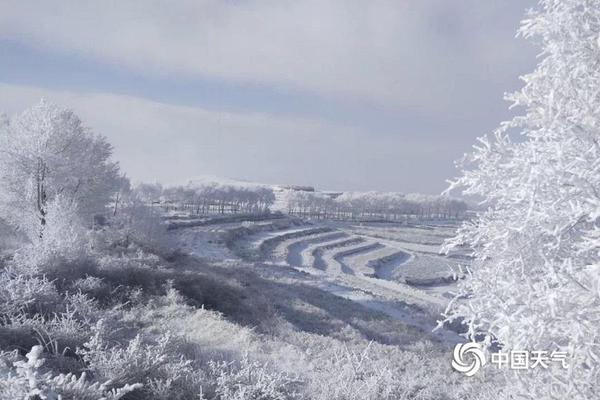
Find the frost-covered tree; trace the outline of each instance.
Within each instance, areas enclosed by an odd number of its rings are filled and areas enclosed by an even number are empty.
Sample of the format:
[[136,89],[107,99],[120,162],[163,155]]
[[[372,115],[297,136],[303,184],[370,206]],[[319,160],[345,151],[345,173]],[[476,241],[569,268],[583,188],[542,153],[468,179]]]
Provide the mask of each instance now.
[[72,203],[76,206],[78,215],[84,223],[91,225],[93,215],[103,212],[118,186],[118,165],[110,160],[112,148],[105,138],[93,134],[72,111],[43,101],[10,120],[0,123],[0,216],[21,229],[32,240],[43,237],[48,221],[49,207],[59,195],[61,204]]
[[159,201],[163,193],[163,186],[159,183],[140,183],[133,189],[139,199],[147,204],[151,204]]
[[[525,84],[521,91],[508,96],[508,100],[525,110],[523,114],[502,125],[491,138],[483,137],[462,164],[463,174],[450,187],[461,188],[465,194],[481,196],[488,208],[473,221],[464,225],[449,246],[467,244],[474,249],[474,262],[471,269],[472,275],[461,284],[463,298],[452,303],[448,312],[449,319],[463,318],[469,327],[468,334],[471,338],[484,337],[487,345],[496,340],[504,349],[552,351],[556,350],[568,352],[570,368],[537,368],[527,371],[507,372],[512,382],[506,389],[527,398],[595,398],[600,390],[600,242],[598,233],[600,220],[600,0],[540,0],[538,9],[529,12],[520,29],[520,34],[537,42],[542,47],[541,60],[534,72],[522,78]],[[509,137],[515,131],[521,132],[522,139],[515,141]]]
[[156,207],[149,205],[143,200],[138,197],[136,193],[132,193],[122,198],[119,212],[111,218],[111,225],[117,229],[117,234],[113,239],[117,239],[127,246],[132,241],[152,246],[156,249],[158,249],[167,244],[166,229],[162,222],[160,210]]
[[126,175],[123,175],[118,178],[116,187],[118,187],[114,195],[113,200],[112,213],[113,217],[117,215],[120,206],[131,194],[132,189],[130,180],[128,179]]

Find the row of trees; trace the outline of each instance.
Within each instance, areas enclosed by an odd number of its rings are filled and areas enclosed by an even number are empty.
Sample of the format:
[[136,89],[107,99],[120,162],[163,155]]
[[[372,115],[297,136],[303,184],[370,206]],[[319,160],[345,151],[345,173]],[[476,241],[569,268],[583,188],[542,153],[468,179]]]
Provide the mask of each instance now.
[[467,205],[464,201],[446,196],[376,192],[347,192],[337,195],[331,195],[326,193],[297,191],[288,191],[285,195],[288,214],[321,219],[376,219],[397,220],[409,217],[422,218],[461,218],[467,210]]
[[[346,220],[371,219],[400,220],[408,217],[419,218],[434,218],[455,219],[462,218],[467,210],[467,202],[447,196],[377,192],[346,192],[336,194],[287,188],[280,189],[282,204],[290,215],[320,219],[342,219]],[[137,187],[138,195],[148,204],[160,204],[165,210],[183,211],[199,215],[205,214],[248,213],[267,213],[274,204],[277,197],[272,187],[256,184],[239,182],[191,181],[187,185],[163,188],[160,184],[142,184]]]
[[149,203],[160,203],[165,210],[173,210],[184,211],[196,214],[253,213],[257,214],[269,212],[269,208],[275,201],[275,196],[272,188],[263,185],[240,183],[228,183],[213,181],[190,181],[187,185],[164,188],[159,184],[141,184],[138,189],[145,201]]

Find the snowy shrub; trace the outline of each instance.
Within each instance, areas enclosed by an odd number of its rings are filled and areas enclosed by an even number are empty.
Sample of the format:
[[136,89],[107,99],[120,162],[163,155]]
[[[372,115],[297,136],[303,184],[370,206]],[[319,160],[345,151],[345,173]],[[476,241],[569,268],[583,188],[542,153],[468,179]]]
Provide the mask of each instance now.
[[462,391],[463,383],[457,384],[455,377],[445,359],[440,364],[440,358],[446,356],[426,346],[409,351],[402,351],[395,347],[371,343],[364,345],[364,342],[355,344],[334,342],[326,344],[313,341],[314,345],[306,349],[308,363],[305,368],[308,397],[315,400],[376,400],[425,399],[434,400],[455,398],[468,399],[468,391]]
[[257,362],[251,362],[246,354],[239,363],[231,362],[210,362],[210,370],[215,382],[215,393],[219,400],[244,400],[248,399],[259,400],[285,400],[289,399],[300,398],[299,394],[295,392],[298,382],[284,374],[272,371],[265,366]]
[[26,360],[19,360],[15,353],[0,353],[0,399],[35,399],[58,400],[119,400],[128,393],[140,388],[142,384],[125,385],[116,389],[107,383],[89,382],[84,372],[78,377],[70,373],[55,375],[50,372],[42,372],[42,367],[45,359],[40,358],[42,351],[42,346],[34,346],[26,356]]
[[120,211],[112,220],[114,239],[120,242],[126,247],[132,242],[136,243],[142,246],[149,247],[159,250],[165,247],[168,243],[168,238],[166,234],[166,227],[162,220],[159,208],[147,205],[135,196],[130,196],[122,205]]
[[72,283],[72,287],[73,289],[82,293],[87,294],[95,298],[103,298],[109,295],[109,288],[102,278],[87,275],[83,278],[79,278]]
[[[569,368],[541,368],[515,372],[507,369],[506,393],[520,398],[559,398],[582,399],[596,398],[600,387],[600,333],[598,322],[600,311],[600,278],[598,228],[600,221],[600,147],[599,142],[600,116],[600,2],[596,0],[541,0],[538,10],[531,12],[523,22],[521,35],[534,39],[541,45],[543,58],[535,71],[523,78],[525,85],[522,90],[508,97],[517,106],[524,108],[525,113],[502,125],[492,138],[483,137],[465,162],[463,175],[451,186],[462,188],[466,194],[480,196],[488,208],[474,221],[464,225],[455,239],[448,243],[448,248],[465,244],[473,248],[475,257],[470,276],[461,283],[459,296],[448,311],[448,319],[464,319],[470,340],[483,338],[486,345],[500,344],[505,350],[558,351],[567,352]],[[523,138],[515,142],[510,139],[510,130],[520,130]]]
[[178,356],[174,342],[170,335],[163,335],[153,342],[145,341],[139,333],[124,348],[117,345],[109,345],[109,335],[108,328],[102,320],[94,326],[92,337],[78,351],[89,369],[97,379],[110,382],[117,385],[123,385],[134,382],[149,383],[147,390],[154,388],[164,390],[165,385],[174,389],[181,386],[181,381],[185,381],[187,375],[191,375],[190,361]]
[[331,361],[333,365],[329,365],[332,371],[336,371],[336,374],[331,374],[330,379],[322,388],[327,390],[324,394],[323,398],[337,399],[388,399],[395,385],[390,384],[395,378],[391,369],[387,362],[377,364],[378,360],[374,360],[370,357],[369,350],[370,345],[360,352],[349,350],[346,346],[342,349],[334,353]]
[[[35,343],[42,346],[45,351],[55,355],[73,357],[76,349],[84,344],[89,338],[90,326],[98,317],[99,311],[92,307],[81,307],[81,299],[74,295],[75,299],[69,298],[57,303],[53,308],[58,309],[64,309],[64,311],[40,313],[33,314],[22,312],[1,315],[0,322],[0,346],[10,348],[21,347],[29,347]],[[89,305],[89,301],[82,304]]]
[[35,312],[46,312],[55,310],[56,305],[60,302],[59,295],[54,286],[49,280],[44,277],[30,277],[7,270],[0,273],[0,315],[10,315],[19,313],[24,311]]
[[101,312],[94,301],[81,293],[59,293],[54,284],[45,277],[29,276],[15,273],[11,268],[0,273],[0,346],[28,348],[34,343],[41,345],[48,351],[54,354],[62,354],[68,349],[73,355],[76,347],[81,346],[89,336],[89,324],[98,319]]
[[167,305],[170,306],[177,306],[185,304],[185,298],[174,286],[174,281],[170,279],[166,283],[164,287],[165,289],[165,294],[164,298]]
[[78,319],[90,323],[94,323],[101,318],[100,317],[110,314],[110,309],[101,309],[96,300],[81,292],[74,293],[65,293],[63,303],[66,311],[74,314]]
[[116,255],[110,254],[105,254],[98,258],[100,269],[109,270],[127,267],[134,268],[159,268],[162,264],[162,260],[155,254],[143,250],[134,246],[130,246],[127,250]]
[[23,234],[9,224],[0,217],[0,258],[4,251],[13,251],[20,247],[26,239]]
[[97,275],[103,279],[106,284],[113,288],[112,290],[118,290],[123,293],[130,292],[133,290],[143,289],[142,295],[148,295],[162,292],[162,287],[165,282],[164,274],[161,274],[165,269],[161,261],[156,255],[139,250],[136,251],[123,253],[118,256],[114,255],[104,255],[98,259],[98,268]]
[[72,310],[67,310],[66,312],[54,314],[50,319],[43,320],[33,328],[35,332],[35,337],[39,344],[43,346],[45,351],[55,354],[63,354],[68,350],[73,355],[77,347],[82,345],[89,338],[89,324],[84,320],[80,319],[76,312]]

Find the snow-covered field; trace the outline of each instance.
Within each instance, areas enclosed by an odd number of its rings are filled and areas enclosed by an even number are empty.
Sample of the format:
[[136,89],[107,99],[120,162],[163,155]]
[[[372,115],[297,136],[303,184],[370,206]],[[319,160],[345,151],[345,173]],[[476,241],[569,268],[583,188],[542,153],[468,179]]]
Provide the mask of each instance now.
[[[360,304],[372,310],[385,313],[390,317],[420,329],[428,334],[435,328],[437,319],[446,306],[458,278],[459,265],[468,264],[468,259],[450,257],[440,254],[442,242],[452,235],[457,226],[437,223],[413,225],[394,223],[359,223],[324,221],[303,221],[299,219],[285,218],[246,221],[233,215],[229,221],[217,217],[213,222],[204,221],[202,225],[172,229],[171,234],[182,251],[220,265],[237,265],[241,262],[267,278],[276,276],[312,286]],[[460,340],[456,333],[446,329],[437,329],[434,334],[445,342],[453,343]]]

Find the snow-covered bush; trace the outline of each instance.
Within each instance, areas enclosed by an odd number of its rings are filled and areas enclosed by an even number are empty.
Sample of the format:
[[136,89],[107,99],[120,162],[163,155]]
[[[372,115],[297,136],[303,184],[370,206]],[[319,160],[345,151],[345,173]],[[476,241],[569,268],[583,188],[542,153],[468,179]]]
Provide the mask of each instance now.
[[394,376],[393,368],[388,361],[383,359],[375,360],[371,358],[370,345],[360,351],[352,350],[347,347],[340,348],[331,354],[331,358],[319,368],[325,368],[336,372],[323,377],[319,376],[314,378],[326,379],[322,383],[317,380],[311,383],[318,388],[320,399],[390,399],[396,385],[394,381],[400,378]]
[[134,382],[148,383],[150,385],[143,389],[152,399],[152,390],[164,391],[167,387],[171,392],[171,398],[175,398],[178,387],[182,386],[181,381],[185,381],[188,375],[192,375],[191,362],[178,355],[176,344],[172,337],[167,333],[154,341],[147,341],[139,334],[129,341],[126,347],[110,344],[110,332],[104,321],[99,320],[92,330],[92,336],[78,352],[86,363],[87,367],[98,380],[109,381],[114,385],[124,385]]
[[85,342],[89,335],[89,329],[90,325],[88,319],[93,319],[93,315],[83,317],[74,310],[68,309],[61,313],[57,313],[48,319],[41,319],[39,324],[33,326],[35,334],[34,336],[38,343],[43,346],[45,350],[51,353],[60,355],[69,350],[72,354],[76,348]]
[[386,400],[409,399],[437,400],[442,399],[488,399],[480,394],[484,388],[477,382],[457,382],[461,377],[454,374],[446,360],[446,352],[441,352],[430,345],[419,343],[410,351],[404,351],[394,346],[387,346],[373,342],[343,343],[331,341],[324,343],[312,339],[305,348],[307,362],[303,372],[305,376],[307,397],[314,400]]
[[85,373],[78,377],[71,373],[55,375],[51,372],[43,372],[42,368],[45,360],[41,357],[43,349],[41,346],[34,346],[26,356],[26,360],[20,360],[16,352],[8,353],[0,353],[0,399],[34,399],[57,400],[117,400],[137,389],[141,388],[142,384],[127,384],[120,387],[115,387],[110,382],[102,383],[89,381]]
[[[117,293],[117,289],[121,288],[120,292],[127,296],[137,290],[141,290],[147,294],[157,294],[165,283],[164,278],[164,267],[161,260],[155,255],[138,249],[137,251],[127,251],[117,255],[110,254],[104,255],[98,258],[98,269],[97,273],[108,286],[114,288],[113,298]],[[104,290],[100,294],[107,294]]]
[[88,275],[82,278],[76,279],[72,284],[72,288],[77,291],[81,293],[87,294],[95,298],[103,298],[109,296],[109,288],[102,278],[97,277]]
[[0,315],[14,315],[26,311],[33,312],[56,311],[56,305],[60,302],[60,297],[54,285],[49,280],[44,277],[31,277],[15,273],[10,270],[6,270],[0,273]]
[[[48,352],[61,358],[60,362],[68,364],[75,364],[74,360],[68,360],[62,356],[72,357],[76,348],[82,346],[89,337],[90,326],[102,316],[108,318],[110,314],[99,309],[96,302],[80,293],[60,295],[53,290],[51,299],[44,299],[41,293],[34,299],[22,305],[4,306],[0,313],[0,348],[27,348],[36,343],[42,346]],[[36,282],[36,278],[14,279],[12,290],[15,283],[25,279]]]
[[161,184],[157,183],[153,184],[149,183],[142,183],[138,185],[133,189],[134,195],[141,201],[149,205],[156,202],[159,202],[163,194],[163,188]]
[[148,206],[136,198],[132,198],[129,203],[122,207],[121,217],[123,230],[127,241],[134,241],[138,243],[156,248],[164,246],[168,243],[168,239],[166,235],[166,228],[162,221],[160,211],[158,207]]
[[133,244],[158,251],[168,248],[170,240],[167,234],[166,226],[163,222],[161,214],[161,209],[157,206],[143,202],[135,193],[122,197],[119,201],[118,211],[113,214],[108,220],[108,224],[100,229],[96,230],[93,235],[94,247],[99,250],[117,246],[124,247],[128,247]]
[[220,400],[244,400],[248,399],[263,400],[287,400],[296,398],[300,398],[300,394],[296,392],[297,388],[298,382],[285,374],[269,370],[266,366],[259,363],[250,361],[246,354],[239,363],[231,362],[210,362],[210,371],[215,381],[215,393]]
[[19,247],[23,243],[25,239],[24,235],[20,232],[14,227],[10,225],[4,220],[0,217],[0,258],[3,254],[5,252],[13,251]]
[[[600,390],[600,334],[598,319],[600,312],[600,245],[597,234],[600,221],[600,2],[596,0],[541,0],[538,9],[529,13],[523,22],[520,33],[542,45],[542,59],[534,72],[524,77],[524,89],[507,97],[517,106],[525,108],[525,113],[502,125],[492,138],[484,137],[463,164],[464,173],[450,188],[461,187],[466,194],[480,196],[488,208],[474,221],[463,226],[458,235],[448,246],[467,244],[475,250],[470,277],[461,283],[461,299],[453,302],[447,314],[450,319],[463,318],[468,327],[468,336],[474,340],[483,337],[487,346],[496,340],[505,350],[562,351],[569,355],[569,369],[560,367],[513,372],[507,369],[506,393],[523,398],[559,398],[582,399],[595,398]],[[522,138],[514,142],[510,137],[511,131],[521,131]]]

